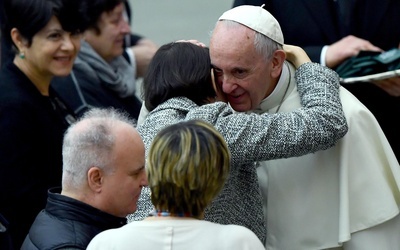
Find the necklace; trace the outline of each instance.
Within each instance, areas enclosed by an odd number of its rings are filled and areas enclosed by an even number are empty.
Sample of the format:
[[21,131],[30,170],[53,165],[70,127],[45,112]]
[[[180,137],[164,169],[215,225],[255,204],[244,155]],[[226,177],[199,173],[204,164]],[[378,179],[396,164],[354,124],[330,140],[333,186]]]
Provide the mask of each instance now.
[[150,214],[155,217],[192,217],[192,215],[188,213],[181,213],[171,214],[170,212],[161,210],[153,210]]

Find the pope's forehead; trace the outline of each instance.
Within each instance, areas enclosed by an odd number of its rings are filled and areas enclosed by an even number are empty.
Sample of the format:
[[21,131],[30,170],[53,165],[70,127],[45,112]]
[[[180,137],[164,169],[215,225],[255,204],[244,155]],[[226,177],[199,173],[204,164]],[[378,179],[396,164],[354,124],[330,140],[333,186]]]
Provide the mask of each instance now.
[[245,56],[248,57],[248,56],[252,57],[255,56],[254,35],[254,31],[245,28],[241,28],[232,30],[224,29],[217,30],[214,37],[210,42],[210,51],[211,61],[216,60],[216,57],[225,57],[231,60],[237,60]]
[[254,43],[255,32],[252,30],[242,25],[238,25],[232,26],[222,24],[219,26],[217,25],[211,38],[210,43],[210,50],[216,49],[238,47],[253,45]]

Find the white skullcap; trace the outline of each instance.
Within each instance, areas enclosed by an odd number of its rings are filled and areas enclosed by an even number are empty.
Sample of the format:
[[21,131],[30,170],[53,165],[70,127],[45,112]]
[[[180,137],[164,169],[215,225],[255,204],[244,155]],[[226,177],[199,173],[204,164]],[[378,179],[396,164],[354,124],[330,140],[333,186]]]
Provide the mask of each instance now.
[[282,45],[284,44],[284,40],[282,31],[278,22],[268,11],[263,8],[264,5],[260,6],[242,5],[231,9],[223,13],[218,20],[229,20],[234,21],[241,24],[266,36],[276,42]]

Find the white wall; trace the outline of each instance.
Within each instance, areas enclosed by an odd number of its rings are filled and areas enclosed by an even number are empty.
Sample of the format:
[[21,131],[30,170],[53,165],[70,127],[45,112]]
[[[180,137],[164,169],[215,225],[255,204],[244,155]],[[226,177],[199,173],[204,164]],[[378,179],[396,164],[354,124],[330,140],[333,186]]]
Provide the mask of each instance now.
[[201,0],[197,1],[189,0],[129,0],[133,14],[132,29],[133,31],[151,39],[159,45],[181,39],[196,39],[208,45],[209,43],[209,33],[213,28],[219,16],[225,11],[231,8],[233,0]]

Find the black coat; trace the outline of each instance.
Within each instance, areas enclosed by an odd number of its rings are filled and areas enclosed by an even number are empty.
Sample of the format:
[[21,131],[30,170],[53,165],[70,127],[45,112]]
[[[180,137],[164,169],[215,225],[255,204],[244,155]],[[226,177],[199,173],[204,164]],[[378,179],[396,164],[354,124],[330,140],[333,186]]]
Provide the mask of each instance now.
[[22,246],[21,250],[35,250],[39,249],[43,250],[50,249],[70,248],[77,249],[85,249],[91,240],[99,233],[105,230],[120,227],[126,224],[126,218],[117,217],[101,211],[89,205],[69,197],[60,194],[61,188],[54,188],[49,190],[46,208],[38,214]]
[[20,247],[36,215],[46,205],[47,190],[53,186],[59,186],[61,182],[62,162],[62,138],[68,124],[64,118],[66,110],[61,110],[51,91],[49,96],[43,96],[28,78],[12,63],[8,63],[0,73],[0,212],[9,223],[9,228],[16,250]]

